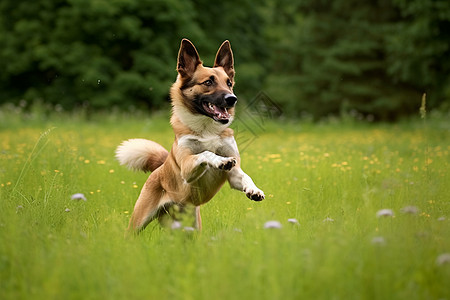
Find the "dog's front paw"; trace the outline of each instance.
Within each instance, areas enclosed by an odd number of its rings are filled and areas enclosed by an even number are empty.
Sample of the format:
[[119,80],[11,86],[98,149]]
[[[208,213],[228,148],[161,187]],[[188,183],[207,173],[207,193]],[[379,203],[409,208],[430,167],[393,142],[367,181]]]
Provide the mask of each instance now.
[[257,201],[261,201],[265,199],[265,196],[263,191],[256,188],[257,189],[246,189],[245,192],[247,197],[252,200]]
[[231,170],[236,164],[237,162],[235,158],[231,157],[227,158],[224,158],[224,159],[218,167],[218,168],[222,170],[227,171]]

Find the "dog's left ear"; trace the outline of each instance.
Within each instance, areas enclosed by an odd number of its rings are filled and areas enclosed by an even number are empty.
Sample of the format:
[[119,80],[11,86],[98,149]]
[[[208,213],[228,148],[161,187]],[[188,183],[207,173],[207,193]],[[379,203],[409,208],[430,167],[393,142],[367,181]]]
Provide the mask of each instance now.
[[215,67],[223,67],[228,76],[233,80],[235,74],[234,67],[234,63],[233,54],[231,49],[230,42],[227,40],[222,43],[216,55],[214,66]]

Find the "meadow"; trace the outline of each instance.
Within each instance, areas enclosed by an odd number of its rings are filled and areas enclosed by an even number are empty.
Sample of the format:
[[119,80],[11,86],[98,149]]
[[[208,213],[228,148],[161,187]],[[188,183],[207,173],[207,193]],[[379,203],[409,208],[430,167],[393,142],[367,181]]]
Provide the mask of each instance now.
[[[444,115],[392,124],[374,124],[343,120],[318,123],[284,121],[264,121],[257,131],[246,123],[235,123],[244,169],[267,196],[263,202],[253,202],[226,184],[213,200],[202,207],[203,232],[164,229],[154,222],[137,237],[123,237],[134,203],[148,175],[130,171],[116,163],[114,149],[124,139],[141,137],[156,140],[169,149],[174,139],[167,115],[122,114],[96,115],[57,113],[47,116],[41,112],[21,112],[3,108],[0,116],[0,299],[362,299],[450,299],[450,197],[448,191],[450,180],[450,124]],[[266,221],[279,221],[281,228],[264,228]],[[87,201],[70,199],[76,193],[82,193]]]

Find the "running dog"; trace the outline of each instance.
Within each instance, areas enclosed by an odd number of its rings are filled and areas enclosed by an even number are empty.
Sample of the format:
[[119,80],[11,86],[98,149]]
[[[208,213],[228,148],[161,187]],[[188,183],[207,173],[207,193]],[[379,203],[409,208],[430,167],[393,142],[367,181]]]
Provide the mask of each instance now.
[[189,40],[183,39],[178,53],[177,70],[177,79],[170,89],[172,108],[171,124],[176,137],[170,152],[157,143],[143,139],[132,139],[123,142],[116,150],[116,156],[121,165],[125,165],[132,169],[152,172],[143,187],[135,205],[128,229],[134,232],[142,231],[152,220],[157,219],[162,223],[180,221],[181,215],[191,215],[193,224],[183,224],[201,229],[200,206],[208,201],[216,194],[227,180],[232,188],[244,192],[250,200],[260,201],[265,198],[263,191],[258,188],[247,174],[243,172],[240,166],[240,157],[232,129],[228,128],[234,117],[237,98],[233,91],[235,71],[233,55],[229,41],[223,42],[216,55],[213,68],[204,67],[195,47]]

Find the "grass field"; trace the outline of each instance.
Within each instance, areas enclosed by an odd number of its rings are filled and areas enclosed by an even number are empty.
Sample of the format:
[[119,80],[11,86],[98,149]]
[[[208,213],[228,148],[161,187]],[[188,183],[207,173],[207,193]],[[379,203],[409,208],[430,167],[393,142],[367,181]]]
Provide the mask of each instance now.
[[[265,192],[266,200],[259,203],[248,200],[244,195],[225,186],[211,202],[202,207],[203,227],[202,233],[165,230],[152,223],[139,237],[123,238],[135,200],[148,175],[130,172],[114,160],[114,148],[124,139],[139,137],[152,139],[169,148],[174,138],[166,116],[97,116],[57,115],[45,118],[40,113],[24,114],[7,110],[0,113],[0,299],[410,299],[450,299],[450,171],[450,123],[444,118],[410,121],[399,124],[369,124],[349,122],[329,122],[325,124],[268,122],[256,134],[238,122],[237,138],[242,150],[243,168]],[[263,229],[268,220],[280,221],[282,229]],[[70,200],[74,193],[83,193],[88,201]],[[298,225],[287,221],[291,218],[298,219]]]

